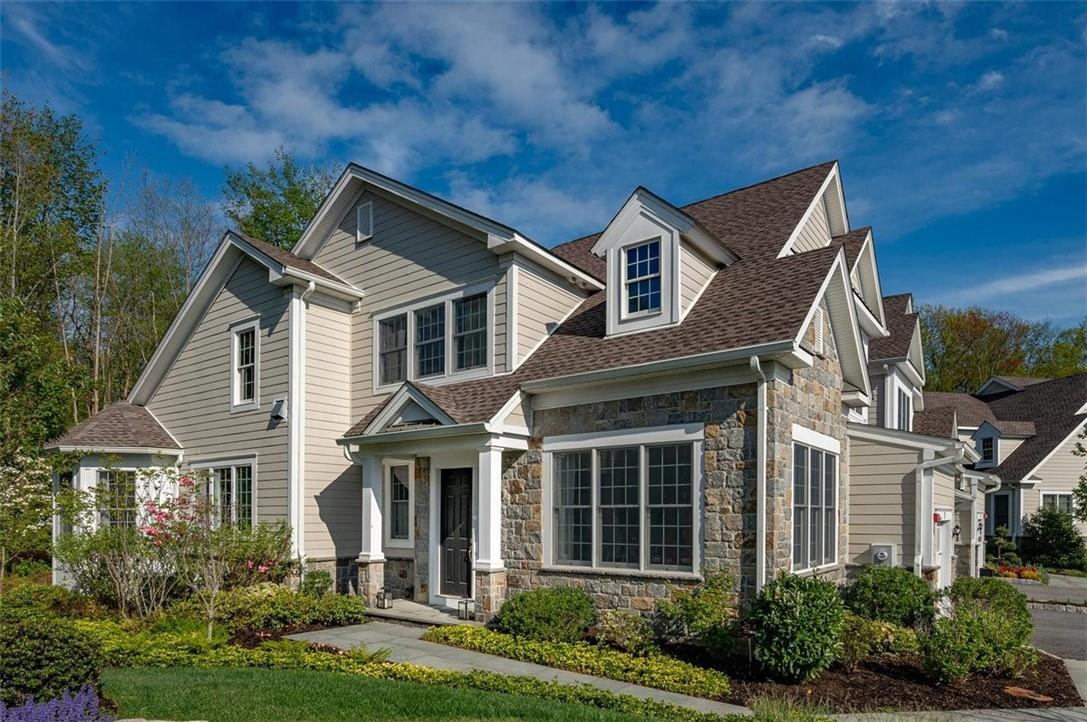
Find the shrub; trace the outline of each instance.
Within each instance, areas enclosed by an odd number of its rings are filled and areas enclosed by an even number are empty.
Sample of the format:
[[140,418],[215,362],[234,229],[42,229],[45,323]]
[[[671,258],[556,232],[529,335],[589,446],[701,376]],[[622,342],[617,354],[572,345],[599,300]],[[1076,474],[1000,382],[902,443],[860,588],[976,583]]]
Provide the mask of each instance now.
[[1021,542],[1023,555],[1028,562],[1048,567],[1060,568],[1087,569],[1087,550],[1083,537],[1076,531],[1072,516],[1054,508],[1042,508],[1024,522]]
[[91,618],[102,617],[106,611],[91,597],[73,592],[63,587],[43,584],[25,584],[8,590],[0,599],[0,604],[9,608],[36,608],[42,611],[62,616]]
[[1008,627],[1008,634],[1020,644],[1029,644],[1033,631],[1033,621],[1027,605],[1027,599],[1025,595],[1009,583],[992,577],[973,578],[969,577],[958,577],[948,590],[948,595],[954,607],[958,607],[970,602],[977,602],[995,611],[1005,620]]
[[21,705],[30,697],[43,701],[59,697],[66,691],[76,691],[87,685],[97,687],[101,663],[101,654],[93,639],[76,628],[71,621],[45,612],[37,608],[22,608],[5,606],[0,610],[0,702],[10,705]]
[[836,661],[848,670],[856,669],[863,660],[876,655],[887,654],[905,655],[918,653],[920,649],[918,635],[914,630],[878,620],[870,620],[850,612],[845,611],[839,649]]
[[713,699],[724,699],[730,691],[730,682],[724,674],[715,670],[698,667],[664,655],[636,656],[622,652],[593,646],[587,643],[564,643],[527,640],[477,627],[457,626],[432,627],[423,636],[424,640],[518,660],[679,693]]
[[304,594],[311,597],[320,597],[324,596],[330,592],[332,587],[332,575],[326,570],[316,569],[312,569],[305,572],[300,585],[300,591]]
[[7,722],[113,722],[114,718],[101,711],[101,702],[95,689],[88,684],[73,695],[66,691],[59,698],[41,702],[29,700],[20,706],[9,708],[0,701],[0,720]]
[[732,576],[718,573],[707,577],[703,584],[691,590],[673,589],[669,600],[658,602],[657,613],[665,636],[692,641],[703,646],[716,655],[728,655],[734,650],[736,636],[735,630],[737,618]]
[[281,583],[298,568],[291,551],[291,527],[283,522],[261,522],[251,527],[233,527],[232,552],[229,557],[229,569],[225,578],[225,589],[242,587],[264,582]]
[[312,597],[282,586],[262,585],[221,593],[216,614],[217,619],[231,631],[276,631],[288,628],[316,625],[329,626],[338,626],[361,623],[365,616],[365,602],[359,597],[332,594],[319,597]]
[[515,595],[504,603],[494,621],[495,626],[499,631],[522,638],[558,642],[573,642],[582,640],[595,621],[595,612],[590,598],[584,591],[571,587],[544,587]]
[[749,619],[753,626],[753,648],[756,657],[767,670],[777,677],[791,681],[808,680],[828,667],[835,659],[841,633],[844,608],[836,586],[831,582],[815,577],[801,577],[784,573],[762,589],[752,604]]
[[924,668],[943,683],[959,682],[975,672],[987,672],[1017,676],[1037,661],[1036,652],[1024,644],[1002,613],[982,602],[968,600],[960,603],[949,617],[937,620],[932,633],[921,643]]
[[646,656],[658,652],[653,625],[643,616],[635,612],[613,610],[601,613],[596,632],[597,644],[611,647],[636,656]]
[[904,568],[868,566],[863,568],[845,594],[847,605],[851,611],[868,619],[881,621],[904,627],[918,627],[930,623],[935,613],[935,596],[925,581]]

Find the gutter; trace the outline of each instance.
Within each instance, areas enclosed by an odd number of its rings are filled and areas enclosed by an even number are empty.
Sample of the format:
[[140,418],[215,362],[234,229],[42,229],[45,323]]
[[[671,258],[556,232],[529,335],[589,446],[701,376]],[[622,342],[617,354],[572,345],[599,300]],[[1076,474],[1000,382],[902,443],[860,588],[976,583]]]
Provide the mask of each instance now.
[[767,427],[767,380],[757,355],[751,355],[748,365],[757,378],[757,437],[756,441],[757,451],[757,498],[756,521],[756,572],[755,589],[756,595],[766,583],[766,449]]
[[923,517],[922,512],[924,472],[944,465],[959,465],[967,454],[964,445],[957,445],[955,453],[949,456],[939,456],[922,462],[915,467],[915,526],[913,571],[919,578],[922,574],[922,556]]

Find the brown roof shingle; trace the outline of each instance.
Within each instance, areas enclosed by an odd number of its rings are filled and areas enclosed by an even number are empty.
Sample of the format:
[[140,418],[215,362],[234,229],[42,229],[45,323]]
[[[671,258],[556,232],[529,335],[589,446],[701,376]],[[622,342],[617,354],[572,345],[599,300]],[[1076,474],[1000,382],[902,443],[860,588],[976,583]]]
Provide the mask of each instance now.
[[906,313],[907,304],[911,294],[900,294],[895,296],[887,296],[883,298],[883,302],[886,318],[886,323],[890,336],[883,338],[873,338],[869,345],[869,357],[872,361],[900,359],[908,356],[910,348],[917,325],[918,313]]
[[179,445],[146,408],[133,405],[124,400],[108,406],[97,414],[75,425],[59,438],[48,443],[46,448],[70,447],[89,450],[103,450],[109,448],[134,448],[181,449]]
[[957,439],[957,420],[955,408],[950,406],[946,407],[930,409],[926,406],[925,410],[914,413],[912,430],[917,433],[944,438]]
[[300,270],[325,279],[350,286],[346,281],[327,270],[315,262],[300,257],[278,247],[235,230],[231,232],[283,265]]

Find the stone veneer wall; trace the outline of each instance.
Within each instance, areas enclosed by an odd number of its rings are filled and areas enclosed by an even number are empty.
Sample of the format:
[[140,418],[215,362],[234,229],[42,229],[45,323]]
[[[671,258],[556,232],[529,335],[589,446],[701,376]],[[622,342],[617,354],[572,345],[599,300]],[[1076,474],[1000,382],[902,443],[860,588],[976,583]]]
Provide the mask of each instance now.
[[[734,573],[741,600],[753,592],[756,563],[757,386],[752,383],[535,411],[533,437],[528,451],[503,454],[503,558],[505,562],[507,594],[543,586],[567,585],[584,588],[601,608],[651,610],[657,599],[667,597],[670,587],[694,586],[695,582],[646,573],[549,571],[543,569],[541,437],[702,422],[706,425],[703,452],[703,574],[721,571]],[[789,382],[778,380],[768,372],[767,463],[768,578],[789,567],[791,558],[792,490],[792,426],[793,422],[842,442],[839,472],[839,566],[824,573],[834,578],[841,577],[848,549],[848,448],[841,402],[842,380],[828,315],[824,312],[826,348],[813,367],[788,374]],[[805,341],[815,340],[811,331]]]

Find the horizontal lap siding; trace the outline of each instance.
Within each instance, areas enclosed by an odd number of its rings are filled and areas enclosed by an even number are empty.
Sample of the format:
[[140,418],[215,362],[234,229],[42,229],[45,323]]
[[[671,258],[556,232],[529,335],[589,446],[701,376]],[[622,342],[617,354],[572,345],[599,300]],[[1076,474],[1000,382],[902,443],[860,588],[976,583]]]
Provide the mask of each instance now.
[[702,291],[712,278],[716,270],[713,264],[706,260],[700,253],[683,243],[681,247],[681,312],[687,312]]
[[828,219],[824,203],[821,198],[816,204],[812,214],[805,223],[794,242],[794,251],[799,252],[814,250],[827,246],[830,242],[831,236]]
[[935,509],[954,509],[955,478],[937,469],[933,473],[933,497]]
[[920,458],[916,451],[854,438],[850,442],[849,532],[850,540],[850,561],[854,563],[871,563],[870,546],[874,543],[896,543],[899,564],[908,563],[913,554],[913,514],[916,490],[914,469]]
[[518,360],[523,362],[548,335],[548,324],[561,322],[582,303],[583,297],[562,288],[530,269],[518,268],[517,329]]
[[305,465],[304,542],[305,555],[311,559],[355,557],[361,549],[361,473],[348,462],[336,441],[352,423],[350,412],[350,364],[351,314],[324,305],[314,299],[306,311]]
[[[269,414],[273,400],[287,397],[288,357],[288,298],[282,289],[269,283],[266,269],[250,260],[244,259],[208,310],[147,406],[185,448],[185,461],[194,463],[206,459],[237,457],[254,453],[258,454],[255,491],[258,520],[287,520],[287,423],[280,423],[271,429]],[[258,315],[260,319],[259,367],[259,410],[231,414],[232,335],[229,325]]]
[[[362,244],[356,244],[356,211],[354,207],[347,213],[314,258],[317,263],[363,289],[366,295],[352,320],[351,415],[355,421],[364,415],[384,397],[373,395],[373,342],[372,335],[373,315],[391,307],[470,284],[488,281],[495,284],[499,275],[498,259],[486,247],[485,242],[391,201],[369,190],[360,195],[359,202],[373,201],[374,238]],[[505,321],[496,319],[496,325],[504,325]]]
[[[1072,491],[1077,485],[1080,475],[1084,473],[1085,458],[1073,453],[1077,440],[1078,431],[1061,444],[1053,455],[1032,474],[1042,481],[1032,489],[1024,489],[1024,513],[1028,515],[1034,513],[1040,506],[1042,492],[1056,492],[1067,493]],[[1087,535],[1087,524],[1077,522],[1079,533]]]

